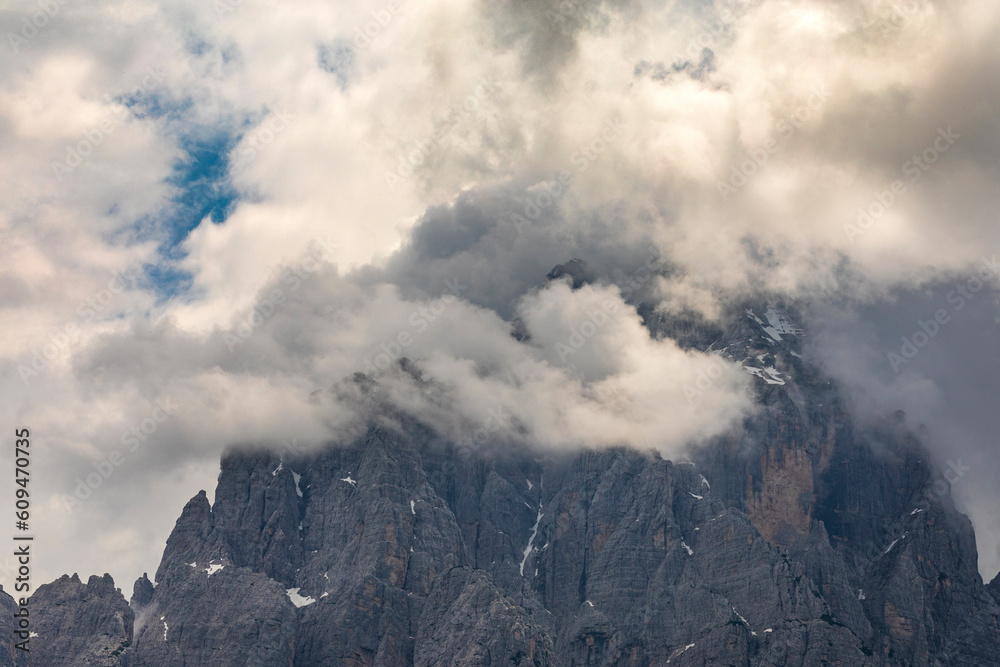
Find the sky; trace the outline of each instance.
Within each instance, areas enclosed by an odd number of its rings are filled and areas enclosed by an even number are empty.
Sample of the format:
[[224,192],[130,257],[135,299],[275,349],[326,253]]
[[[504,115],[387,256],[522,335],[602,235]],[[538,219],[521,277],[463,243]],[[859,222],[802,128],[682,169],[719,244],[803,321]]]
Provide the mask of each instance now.
[[[705,399],[691,406],[682,389],[718,358],[647,334],[635,303],[713,321],[741,294],[777,294],[802,302],[807,355],[841,382],[856,415],[904,408],[914,424],[927,424],[936,461],[964,470],[952,492],[976,525],[981,573],[990,580],[1000,568],[999,418],[995,406],[1000,348],[998,178],[1000,159],[1000,6],[991,0],[538,1],[424,0],[271,3],[252,0],[11,0],[0,15],[0,423],[12,448],[15,429],[30,429],[35,584],[69,573],[111,573],[125,592],[140,573],[155,571],[167,536],[185,502],[200,489],[214,490],[220,452],[229,444],[311,447],[351,435],[358,426],[346,379],[356,372],[380,373],[394,402],[422,413],[448,436],[469,444],[516,437],[543,448],[653,446],[669,458],[737,423],[752,408],[747,375],[728,362]],[[578,290],[544,276],[572,258],[582,258],[599,280]],[[396,366],[402,357],[416,360],[432,391]],[[14,456],[4,456],[0,476],[13,481]],[[0,583],[11,589],[10,559],[0,564]]]

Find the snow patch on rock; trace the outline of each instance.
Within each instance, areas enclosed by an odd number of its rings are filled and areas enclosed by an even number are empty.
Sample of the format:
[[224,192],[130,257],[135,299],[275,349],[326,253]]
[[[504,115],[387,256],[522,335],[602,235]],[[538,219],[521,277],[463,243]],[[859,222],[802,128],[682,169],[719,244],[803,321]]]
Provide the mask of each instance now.
[[540,505],[534,526],[533,526],[531,535],[523,553],[523,558],[520,564],[520,574],[523,576],[524,567],[529,556],[533,549],[533,543],[536,538],[541,518],[544,516]]
[[303,596],[299,594],[300,588],[296,587],[296,588],[287,589],[286,592],[293,605],[299,608],[306,606],[315,602],[316,600],[308,596]]

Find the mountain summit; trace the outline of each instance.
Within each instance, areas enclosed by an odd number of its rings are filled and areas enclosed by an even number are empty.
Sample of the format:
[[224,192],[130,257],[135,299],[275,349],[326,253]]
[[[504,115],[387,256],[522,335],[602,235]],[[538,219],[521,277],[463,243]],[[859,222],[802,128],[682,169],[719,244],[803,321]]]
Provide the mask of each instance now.
[[[556,453],[487,442],[475,449],[450,441],[413,414],[375,415],[359,437],[312,451],[232,447],[223,456],[214,505],[202,490],[183,507],[154,578],[137,580],[130,605],[106,574],[83,583],[74,574],[40,588],[32,600],[37,639],[31,665],[298,665],[470,666],[835,665],[897,666],[1000,665],[1000,578],[985,586],[978,571],[972,524],[954,508],[946,479],[933,466],[918,434],[899,413],[870,426],[857,423],[845,412],[838,386],[801,355],[802,332],[783,304],[747,303],[734,310],[725,331],[690,324],[685,333],[694,346],[716,351],[751,375],[756,410],[731,432],[691,450],[690,460],[666,461],[657,452],[626,449]],[[647,327],[660,336],[678,323],[647,316]],[[377,393],[378,379],[360,375],[367,396]]]

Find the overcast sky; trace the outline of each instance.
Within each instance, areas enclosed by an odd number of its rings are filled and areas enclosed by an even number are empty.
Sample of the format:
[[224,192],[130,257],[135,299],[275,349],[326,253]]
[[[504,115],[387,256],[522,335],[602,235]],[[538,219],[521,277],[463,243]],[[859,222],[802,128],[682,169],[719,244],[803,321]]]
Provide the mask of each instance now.
[[[687,444],[723,432],[750,410],[749,377],[730,364],[705,400],[692,407],[682,392],[714,358],[649,336],[632,304],[639,293],[666,313],[695,312],[711,321],[731,296],[763,290],[802,299],[809,354],[843,382],[857,411],[905,409],[914,424],[927,424],[939,463],[968,467],[953,491],[978,528],[981,572],[990,579],[1000,567],[998,366],[1000,158],[1000,6],[992,0],[780,0],[700,2],[409,0],[263,2],[258,0],[15,0],[0,8],[0,230],[0,419],[11,447],[15,428],[31,429],[36,584],[70,573],[111,573],[126,592],[142,571],[155,572],[166,537],[186,500],[203,488],[213,494],[220,451],[229,443],[317,444],[352,434],[351,400],[309,399],[357,371],[379,371],[402,355],[419,360],[431,393],[399,375],[390,384],[395,401],[419,409],[455,439],[474,442],[492,416],[501,415],[489,438],[515,432],[540,447],[601,447],[624,443],[678,455]],[[578,256],[605,280],[579,290],[543,280],[550,269]],[[509,334],[516,321],[533,336],[521,343]],[[13,479],[10,455],[0,462],[0,476]]]

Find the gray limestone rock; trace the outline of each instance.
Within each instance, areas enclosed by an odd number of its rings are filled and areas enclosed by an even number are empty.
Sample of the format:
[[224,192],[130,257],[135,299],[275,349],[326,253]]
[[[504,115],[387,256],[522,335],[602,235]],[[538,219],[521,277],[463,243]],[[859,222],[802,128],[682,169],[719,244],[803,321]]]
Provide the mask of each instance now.
[[998,603],[1000,603],[1000,572],[988,585],[987,589]]
[[522,607],[502,594],[485,572],[464,567],[453,569],[443,576],[424,605],[415,639],[414,666],[487,667],[491,665],[510,665],[514,667],[546,667],[554,664],[552,642],[544,628],[531,620]]
[[15,643],[21,641],[20,638],[15,638],[15,632],[17,628],[17,623],[14,616],[18,611],[18,605],[14,598],[0,586],[0,632],[4,638],[4,642],[0,652],[0,667],[11,667],[22,664],[27,664],[26,657],[23,652],[15,648]]
[[65,575],[52,583],[40,586],[31,597],[29,604],[32,611],[32,630],[39,635],[31,640],[31,652],[28,664],[49,667],[74,667],[81,666],[126,667],[130,647],[132,643],[134,614],[110,575],[92,576],[84,585],[75,573],[71,577]]
[[[683,338],[685,347],[718,350],[752,375],[758,410],[729,433],[691,451],[692,461],[666,461],[657,453],[620,449],[544,455],[525,446],[490,443],[476,450],[447,441],[416,415],[402,415],[380,402],[374,379],[356,375],[348,388],[372,413],[371,425],[356,439],[285,457],[270,449],[234,448],[225,453],[213,507],[202,491],[185,506],[166,545],[154,584],[143,576],[134,586],[135,642],[118,653],[121,663],[71,663],[74,655],[101,655],[118,636],[131,639],[131,616],[122,613],[121,626],[93,621],[102,609],[121,610],[124,601],[101,580],[86,586],[64,577],[32,603],[48,628],[65,622],[68,640],[47,645],[50,664],[207,665],[454,665],[651,666],[655,665],[872,666],[1000,665],[1000,578],[982,584],[971,524],[955,508],[921,441],[927,436],[898,413],[877,424],[857,424],[845,413],[837,387],[804,358],[792,307],[755,303],[736,307],[724,329],[690,318],[667,322],[651,311],[642,315],[653,333]],[[420,381],[416,364],[401,362],[400,370]],[[84,627],[97,627],[108,639],[80,635]]]
[[143,609],[148,606],[152,599],[154,591],[154,587],[152,583],[148,578],[147,572],[142,574],[144,575],[135,581],[133,588],[133,593],[130,601],[130,605],[137,614]]

